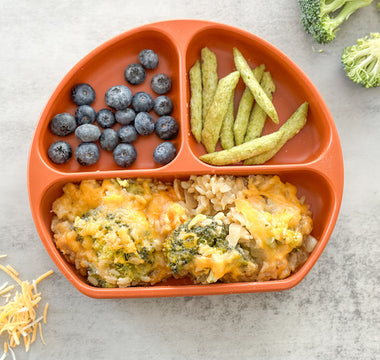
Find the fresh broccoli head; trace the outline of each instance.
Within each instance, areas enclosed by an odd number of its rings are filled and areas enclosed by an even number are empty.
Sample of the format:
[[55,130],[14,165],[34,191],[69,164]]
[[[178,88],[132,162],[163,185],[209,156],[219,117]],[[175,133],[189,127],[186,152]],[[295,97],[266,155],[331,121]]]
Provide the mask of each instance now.
[[299,3],[301,11],[301,21],[306,31],[311,34],[318,43],[327,43],[333,40],[339,27],[349,16],[362,7],[368,6],[373,0],[299,0]]
[[380,83],[380,33],[371,33],[369,38],[368,36],[357,40],[357,44],[345,48],[342,54],[342,58],[341,58],[343,65],[348,77],[354,82],[360,84],[367,88],[379,87]]
[[190,277],[197,283],[209,284],[218,281],[248,281],[258,270],[257,264],[253,262],[249,255],[239,246],[231,247],[227,241],[228,227],[219,219],[213,217],[202,215],[198,215],[191,220],[186,222],[175,229],[165,241],[163,249],[165,260],[173,272],[175,277]]

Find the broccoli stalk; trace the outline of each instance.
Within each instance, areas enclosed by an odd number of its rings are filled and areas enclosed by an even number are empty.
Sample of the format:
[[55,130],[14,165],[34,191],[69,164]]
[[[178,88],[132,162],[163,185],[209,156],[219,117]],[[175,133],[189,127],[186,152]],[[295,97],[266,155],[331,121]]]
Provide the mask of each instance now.
[[345,48],[341,58],[344,68],[348,77],[354,82],[360,84],[365,87],[368,88],[376,87],[380,85],[380,33],[371,33],[369,38],[368,36],[357,40],[357,44]]
[[306,31],[311,34],[318,43],[327,43],[333,40],[340,25],[350,17],[358,9],[369,5],[373,0],[299,0],[299,3],[301,11],[301,21]]

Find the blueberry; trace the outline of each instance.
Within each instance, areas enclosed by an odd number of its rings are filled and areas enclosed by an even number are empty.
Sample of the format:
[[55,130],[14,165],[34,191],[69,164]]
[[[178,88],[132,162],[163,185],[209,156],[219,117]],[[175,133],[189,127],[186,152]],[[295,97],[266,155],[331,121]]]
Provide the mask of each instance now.
[[70,145],[67,142],[63,141],[59,141],[54,143],[49,147],[48,151],[48,155],[51,160],[52,161],[57,164],[62,164],[67,162],[72,156],[72,149]]
[[170,115],[172,113],[173,109],[173,104],[170,98],[164,95],[160,95],[162,96],[157,97],[154,102],[154,111],[160,116],[166,115]]
[[154,92],[161,95],[166,93],[171,90],[171,79],[165,74],[160,73],[154,76],[153,77],[151,81],[151,87]]
[[143,66],[144,68],[149,69],[153,69],[157,67],[159,62],[157,54],[152,50],[148,49],[145,49],[141,51],[138,56],[139,61]]
[[137,63],[134,63],[127,66],[124,73],[124,76],[127,82],[132,85],[136,85],[140,84],[144,81],[146,77],[146,73],[145,70],[142,65]]
[[155,126],[154,120],[152,116],[148,113],[146,112],[141,112],[136,115],[135,122],[135,127],[138,134],[143,135],[148,135],[152,133],[153,133]]
[[108,106],[115,109],[116,110],[121,110],[126,108],[131,104],[133,95],[132,94],[131,90],[126,86],[122,85],[115,85],[108,89],[105,94],[105,101]]
[[75,113],[75,118],[77,125],[90,124],[92,124],[95,120],[96,116],[96,112],[94,108],[88,105],[82,105],[77,108],[77,109]]
[[132,144],[124,143],[117,145],[113,152],[114,162],[115,160],[116,164],[122,167],[128,167],[130,166],[136,161],[137,157],[137,152],[135,148]]
[[138,92],[133,96],[132,105],[133,109],[137,112],[146,112],[150,111],[153,107],[154,105],[154,101],[152,97],[148,93],[144,92]]
[[89,166],[95,164],[99,159],[100,154],[99,153],[99,149],[97,145],[93,143],[81,143],[76,147],[75,152],[75,157],[79,164],[85,166]]
[[134,126],[132,125],[122,126],[118,131],[118,136],[120,140],[121,143],[131,143],[137,140],[138,136],[138,134]]
[[52,133],[59,136],[66,136],[70,134],[74,131],[76,127],[76,123],[75,119],[71,114],[67,113],[62,113],[55,116],[54,116],[52,120],[50,122],[49,126]]
[[107,151],[112,151],[117,146],[118,142],[118,135],[116,131],[112,129],[105,129],[102,133],[100,137],[100,144],[101,148]]
[[170,116],[161,116],[157,121],[155,127],[155,131],[157,135],[160,139],[167,140],[175,138],[178,134],[179,128],[178,124],[174,118]]
[[122,125],[128,125],[132,123],[134,121],[136,114],[134,110],[130,108],[125,108],[127,109],[120,110],[115,113],[115,117],[116,121]]
[[91,105],[95,100],[96,95],[94,90],[89,84],[85,83],[80,83],[76,85],[71,89],[71,97],[74,103],[80,106],[81,105]]
[[75,135],[78,140],[82,142],[94,142],[98,140],[101,135],[101,133],[100,129],[96,126],[92,124],[84,124],[79,126],[78,126],[75,131]]
[[107,109],[102,109],[100,110],[99,110],[96,116],[97,121],[99,125],[103,128],[108,128],[112,127],[115,123],[115,118],[114,114],[111,110]]
[[154,159],[158,164],[165,165],[172,161],[175,158],[176,154],[176,149],[174,145],[172,143],[168,142],[163,142],[156,147],[153,155]]

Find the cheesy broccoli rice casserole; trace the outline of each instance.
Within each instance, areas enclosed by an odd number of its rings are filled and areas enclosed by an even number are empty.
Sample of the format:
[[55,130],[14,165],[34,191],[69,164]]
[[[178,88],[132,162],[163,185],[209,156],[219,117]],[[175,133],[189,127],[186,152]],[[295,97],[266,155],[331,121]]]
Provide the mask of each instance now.
[[202,176],[192,176],[186,181],[177,179],[169,183],[148,179],[129,179],[83,180],[80,184],[68,183],[63,188],[63,195],[54,201],[52,208],[54,215],[51,226],[57,248],[92,285],[103,287],[123,287],[155,284],[171,277],[192,279],[194,283],[206,284],[219,282],[265,281],[275,279],[284,279],[304,263],[317,242],[310,234],[313,226],[309,208],[302,199],[297,198],[295,185],[282,182],[278,176],[260,175],[243,177],[206,175]]

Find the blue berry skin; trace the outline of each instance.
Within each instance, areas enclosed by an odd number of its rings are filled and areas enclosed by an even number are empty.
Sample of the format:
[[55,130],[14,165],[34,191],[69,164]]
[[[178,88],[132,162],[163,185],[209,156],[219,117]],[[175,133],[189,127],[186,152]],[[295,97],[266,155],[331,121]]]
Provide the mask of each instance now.
[[168,142],[164,142],[160,144],[155,148],[153,156],[155,161],[159,164],[161,165],[165,165],[172,161],[175,158],[176,154],[176,149],[174,145],[172,143]]
[[103,150],[109,151],[113,151],[116,146],[117,146],[118,142],[118,135],[116,131],[112,129],[105,129],[102,133],[100,137],[100,145]]
[[76,147],[75,152],[75,157],[79,164],[83,166],[89,166],[94,164],[98,161],[100,156],[99,149],[97,145],[93,143],[81,143]]
[[165,74],[161,73],[157,74],[152,78],[151,83],[151,87],[154,92],[160,95],[162,95],[170,91],[172,86],[170,77]]
[[131,104],[133,96],[131,91],[127,86],[121,85],[115,85],[108,89],[105,94],[105,103],[110,107],[116,110],[121,110],[126,108]]
[[118,137],[121,143],[131,143],[137,140],[138,136],[138,134],[134,126],[132,125],[122,126],[118,131]]
[[164,95],[161,95],[154,100],[154,111],[160,116],[166,115],[170,115],[172,113],[173,109],[173,104],[170,98]]
[[158,55],[152,50],[148,49],[144,49],[139,53],[138,58],[139,61],[145,69],[153,69],[157,67],[159,62],[158,57]]
[[132,144],[126,143],[122,143],[118,145],[117,145],[113,152],[114,162],[115,160],[116,164],[122,167],[129,167],[136,161],[137,157],[137,152],[135,148]]
[[132,123],[134,121],[136,114],[134,110],[130,108],[125,108],[127,109],[120,110],[115,113],[115,116],[116,122],[120,123],[122,125],[128,125]]
[[124,73],[124,76],[127,82],[132,85],[136,85],[140,84],[144,81],[146,77],[146,73],[145,70],[142,65],[137,63],[134,63],[127,66]]
[[108,128],[112,127],[115,123],[115,116],[113,112],[111,110],[107,109],[103,109],[99,110],[96,116],[97,121],[100,127],[101,126],[103,128]]
[[101,133],[100,129],[96,126],[92,124],[84,124],[79,126],[78,126],[75,131],[75,135],[78,140],[82,142],[93,142],[97,141],[100,137]]
[[163,140],[169,140],[174,138],[177,136],[179,129],[178,123],[177,122],[173,117],[169,116],[161,116],[157,121],[155,127],[155,131],[158,137]]
[[89,84],[85,83],[80,83],[76,85],[71,89],[71,97],[74,103],[78,105],[78,106],[83,105],[90,105],[95,101],[96,95],[94,90]]
[[94,108],[88,105],[82,105],[77,108],[77,109],[75,113],[75,118],[77,125],[90,124],[94,123],[94,122],[96,118],[96,112]]
[[143,135],[148,135],[152,134],[155,128],[155,125],[153,117],[148,113],[144,112],[141,112],[136,115],[135,122],[135,128],[138,134]]
[[66,136],[70,134],[74,131],[76,127],[76,123],[75,119],[71,114],[67,113],[62,113],[54,116],[50,122],[49,126],[52,133],[59,136]]
[[149,94],[145,92],[138,92],[133,96],[132,105],[133,109],[137,112],[148,112],[152,109],[154,105],[154,101],[150,94]]
[[59,141],[54,143],[49,147],[48,151],[48,155],[51,161],[52,161],[57,164],[61,164],[65,163],[71,159],[72,155],[72,149],[70,145],[67,142],[63,141]]

